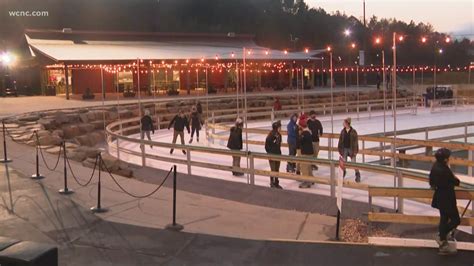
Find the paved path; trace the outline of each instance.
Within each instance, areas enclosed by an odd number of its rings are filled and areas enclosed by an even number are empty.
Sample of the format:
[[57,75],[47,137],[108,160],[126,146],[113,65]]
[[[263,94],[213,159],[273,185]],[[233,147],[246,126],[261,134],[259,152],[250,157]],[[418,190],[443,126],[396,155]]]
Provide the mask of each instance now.
[[[415,265],[419,266],[428,265],[473,265],[474,252],[460,251],[455,257],[439,257],[435,250],[423,248],[396,248],[328,242],[296,242],[286,241],[252,240],[214,236],[205,234],[184,232],[178,233],[152,228],[108,221],[92,214],[76,202],[77,195],[70,197],[61,196],[45,184],[46,179],[40,182],[31,180],[9,166],[1,165],[0,170],[0,190],[2,198],[0,212],[0,235],[15,238],[54,244],[59,247],[59,265],[87,265],[91,266],[124,265],[333,265]],[[10,192],[14,203],[13,214],[6,210],[11,209]]]
[[[65,100],[65,96],[39,96],[17,97],[0,97],[0,118],[3,117],[29,112],[53,109],[73,108],[97,106],[102,105],[102,100],[99,94],[96,100],[90,101],[76,100],[78,99]],[[157,96],[155,100],[151,97],[143,97],[143,102],[158,101],[156,102],[165,101],[192,99],[205,99],[205,96],[185,95],[181,96]],[[295,90],[293,91],[269,92],[256,92],[248,93],[248,97],[257,96],[272,96],[295,95]],[[330,93],[330,88],[317,88],[317,89],[305,91],[305,95],[316,94],[326,94]],[[233,98],[236,96],[232,94],[219,94],[217,95],[210,95],[208,99],[223,98]],[[117,99],[113,97],[110,97],[103,103],[107,105],[117,105]],[[120,99],[120,103],[126,104],[137,103],[138,99],[135,98],[131,99]],[[360,87],[358,91],[373,91],[375,87]],[[334,89],[334,92],[341,92],[345,89],[339,87]],[[357,88],[348,88],[348,91],[357,91]]]

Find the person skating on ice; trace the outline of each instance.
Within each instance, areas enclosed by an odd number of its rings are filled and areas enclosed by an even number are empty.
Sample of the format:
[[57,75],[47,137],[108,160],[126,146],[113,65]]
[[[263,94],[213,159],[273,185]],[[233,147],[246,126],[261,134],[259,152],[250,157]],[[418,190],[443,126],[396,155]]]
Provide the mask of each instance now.
[[[265,148],[266,152],[270,154],[281,155],[281,149],[282,137],[280,132],[281,130],[281,121],[277,121],[272,124],[272,130],[268,134],[266,138],[265,144]],[[269,160],[270,168],[272,172],[279,172],[281,162],[278,160]],[[279,185],[279,181],[278,177],[270,177],[270,187],[279,189],[283,188]]]
[[[297,124],[298,116],[297,114],[293,114],[290,118],[290,120],[287,125],[287,139],[289,154],[289,156],[296,156],[297,152],[297,144],[298,126]],[[292,173],[296,172],[296,163],[292,162],[288,162],[287,165],[287,172]]]
[[[342,129],[339,137],[338,148],[339,153],[345,162],[350,158],[352,162],[356,162],[356,157],[359,151],[358,142],[358,136],[357,132],[351,125],[351,119],[350,117],[343,120],[343,129]],[[355,169],[355,177],[356,175],[355,181],[360,182],[361,177],[359,169]],[[344,167],[343,172],[343,177],[347,176],[346,175],[346,170]]]
[[[302,114],[300,118],[298,123],[301,129],[300,138],[300,142],[301,156],[305,157],[309,157],[314,155],[312,134],[308,126],[308,119],[306,115]],[[309,176],[309,177],[313,176],[312,171],[312,163],[300,163],[300,169],[302,176]],[[301,188],[309,188],[315,183],[305,181],[298,186]]]
[[[322,137],[323,131],[323,127],[321,123],[316,117],[316,113],[314,110],[310,111],[310,116],[307,123],[310,130],[312,134],[312,142],[314,154],[313,154],[315,158],[317,158],[319,153],[320,147],[319,149],[320,139],[321,135]],[[318,166],[313,164],[312,169],[314,170],[318,170]]]
[[[147,109],[145,109],[144,113],[145,113],[143,117],[141,119],[141,140],[143,140],[145,135],[146,135],[147,139],[151,141],[152,140],[150,134],[150,132],[155,133],[153,121],[150,115],[150,111]],[[150,145],[151,148],[153,148],[153,145]]]
[[196,134],[196,138],[198,143],[199,141],[199,133],[201,129],[201,119],[196,106],[193,106],[191,110],[190,126],[191,128],[191,136],[189,141],[190,145],[193,141],[194,134]]
[[[172,143],[175,144],[178,136],[180,137],[181,143],[183,145],[185,145],[184,136],[184,128],[186,128],[189,135],[190,132],[189,123],[182,109],[180,109],[178,114],[170,121],[168,128],[168,130],[173,126],[174,131],[173,132],[173,139]],[[170,149],[170,154],[173,154],[174,148]],[[182,150],[183,154],[187,154],[185,150]]]
[[[242,150],[243,146],[242,131],[243,126],[243,122],[241,118],[237,118],[235,124],[230,130],[229,138],[228,140],[227,147],[232,150]],[[241,158],[240,156],[232,156],[233,158],[233,167],[238,168],[240,168],[240,164]],[[231,171],[234,176],[243,176],[244,174],[245,173],[235,171]]]

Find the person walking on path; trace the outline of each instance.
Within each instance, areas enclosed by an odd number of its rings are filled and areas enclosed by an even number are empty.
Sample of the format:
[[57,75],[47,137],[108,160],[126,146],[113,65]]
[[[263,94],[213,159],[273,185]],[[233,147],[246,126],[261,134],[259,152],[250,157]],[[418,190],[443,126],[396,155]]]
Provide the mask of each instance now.
[[436,160],[431,169],[429,176],[429,181],[431,188],[435,190],[432,200],[432,207],[437,208],[440,214],[439,229],[439,238],[437,241],[439,245],[439,250],[440,254],[446,254],[455,253],[457,250],[449,248],[448,238],[450,240],[454,240],[454,231],[460,223],[460,219],[457,207],[456,195],[454,188],[460,185],[460,180],[455,177],[449,166],[449,161],[451,154],[451,150],[444,148],[440,148],[435,154]]
[[[173,139],[172,143],[175,144],[178,136],[180,137],[181,143],[183,145],[185,145],[184,136],[184,128],[186,127],[188,134],[190,133],[189,123],[183,111],[184,110],[179,110],[179,114],[176,115],[170,122],[168,127],[168,131],[173,125],[174,130],[173,135]],[[174,150],[174,148],[170,149],[170,154],[173,154]],[[183,154],[186,154],[186,150],[182,150]]]
[[[300,137],[301,152],[301,156],[308,157],[314,155],[313,144],[313,138],[310,130],[308,127],[308,119],[302,115],[299,121],[299,125],[302,129]],[[312,176],[312,163],[301,163],[300,168],[301,174],[304,176]],[[301,188],[309,188],[315,183],[305,181],[298,186]]]
[[[351,117],[344,119],[343,126],[344,128],[342,129],[339,137],[338,148],[339,153],[342,158],[346,163],[349,156],[352,162],[356,162],[356,157],[359,151],[358,144],[358,136],[357,132],[351,125]],[[356,176],[355,181],[359,183],[361,178],[360,171],[357,169],[355,169],[355,174]],[[346,170],[344,167],[343,172],[343,178],[346,174]]]
[[[230,128],[230,133],[227,145],[228,148],[232,150],[242,150],[243,146],[242,131],[243,126],[243,122],[241,118],[237,118],[234,126]],[[232,156],[233,158],[233,167],[236,168],[240,168],[240,164],[241,158],[240,156]],[[244,174],[245,173],[235,171],[231,171],[234,176],[243,176]]]
[[[323,131],[323,127],[321,123],[316,117],[316,113],[313,109],[311,112],[310,110],[310,117],[307,124],[312,134],[312,142],[314,154],[313,154],[315,158],[317,158],[319,153],[320,147],[319,149],[320,139],[321,135],[322,137]],[[314,170],[318,170],[318,166],[313,164],[312,169]]]
[[[281,130],[281,122],[277,121],[272,124],[272,129],[269,133],[266,138],[265,145],[265,149],[267,153],[272,154],[281,155],[281,149],[282,137],[280,132]],[[272,172],[279,172],[281,162],[278,160],[269,160],[270,168]],[[279,185],[279,181],[278,177],[270,177],[270,187],[273,188],[281,189],[283,188]]]
[[[145,109],[144,113],[145,113],[143,117],[141,119],[141,140],[143,140],[145,135],[146,135],[147,139],[151,141],[152,140],[150,134],[150,132],[155,133],[154,128],[153,121],[150,115],[150,111],[147,109]],[[151,148],[153,148],[153,145],[150,145]]]
[[[296,146],[297,142],[298,128],[297,122],[298,118],[298,114],[293,114],[290,119],[289,123],[287,125],[287,140],[289,152],[289,156],[296,156],[297,152],[297,148]],[[292,173],[296,172],[296,163],[292,162],[288,162],[287,165],[287,172]]]
[[196,133],[197,142],[199,142],[199,131],[201,130],[202,122],[201,120],[198,112],[196,106],[193,106],[191,110],[190,127],[191,125],[191,137],[189,141],[189,145],[190,144],[194,141],[193,140],[194,133]]

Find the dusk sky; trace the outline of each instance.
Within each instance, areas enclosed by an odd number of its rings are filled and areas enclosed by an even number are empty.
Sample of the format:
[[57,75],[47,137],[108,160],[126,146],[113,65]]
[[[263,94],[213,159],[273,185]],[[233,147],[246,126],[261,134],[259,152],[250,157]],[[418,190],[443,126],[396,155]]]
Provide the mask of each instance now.
[[[457,35],[459,35],[454,37],[466,37],[474,40],[474,0],[366,0],[366,17],[370,18],[373,14],[379,18],[396,18],[408,22],[413,19],[416,22],[428,22],[434,26],[435,30]],[[358,18],[361,18],[363,14],[362,4],[364,0],[306,0],[305,2],[311,7],[320,7],[331,13],[338,10],[348,15],[353,15]]]

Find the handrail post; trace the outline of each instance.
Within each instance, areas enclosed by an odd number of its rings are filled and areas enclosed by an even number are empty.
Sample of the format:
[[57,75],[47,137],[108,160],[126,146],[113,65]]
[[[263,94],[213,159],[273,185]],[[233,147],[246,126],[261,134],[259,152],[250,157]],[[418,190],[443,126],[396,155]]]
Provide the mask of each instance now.
[[[472,162],[474,158],[474,150],[468,150],[468,161]],[[472,177],[473,175],[473,169],[474,167],[470,166],[468,168],[468,175]]]
[[467,143],[468,141],[468,127],[466,124],[464,127],[464,142]]
[[146,159],[145,144],[143,143],[143,139],[142,141],[141,152],[142,166],[145,167],[146,165]]
[[327,105],[323,104],[323,115],[326,115],[326,106]]
[[372,110],[370,103],[371,102],[367,102],[367,109],[369,113],[369,118],[370,120],[372,115],[371,112],[371,108]]
[[119,137],[116,137],[116,147],[117,153],[117,157],[120,161],[120,150]]
[[[368,198],[369,212],[369,216],[372,210],[372,196],[370,194],[370,190],[369,188],[368,195],[369,195]],[[370,217],[368,217],[367,235],[368,236],[370,236],[371,228],[371,222]]]
[[271,115],[270,119],[271,117],[271,123],[273,123],[275,119],[275,111],[273,107],[272,106]]
[[161,120],[159,114],[157,117],[157,129],[160,130],[161,128]]
[[365,140],[362,140],[362,149],[364,152],[362,154],[362,162],[365,163]]
[[[398,196],[398,202],[397,204],[398,208],[397,212],[403,214],[404,208],[404,201],[403,197]],[[397,178],[398,180],[397,184],[397,188],[403,188],[404,184],[403,179],[403,175],[401,171],[397,171]]]
[[254,160],[254,155],[249,151],[247,156],[249,157],[250,179],[250,183],[251,185],[255,185],[255,177]]
[[188,175],[191,175],[192,174],[191,169],[191,152],[189,147],[187,148],[186,149],[187,165],[187,169]]
[[335,186],[336,180],[335,173],[336,175],[335,165],[333,160],[331,160],[330,165],[330,193],[331,197],[335,197],[336,193],[335,192]]

